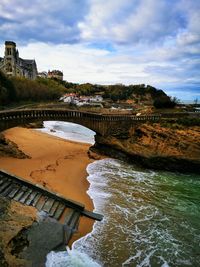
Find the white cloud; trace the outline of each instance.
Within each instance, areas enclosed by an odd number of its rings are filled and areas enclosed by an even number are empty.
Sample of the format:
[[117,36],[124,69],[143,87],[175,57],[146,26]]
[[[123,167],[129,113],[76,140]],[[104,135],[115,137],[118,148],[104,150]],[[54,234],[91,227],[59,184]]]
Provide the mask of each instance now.
[[[199,70],[200,64],[198,60],[200,56],[200,1],[192,0],[106,0],[60,0],[56,1],[38,0],[29,1],[19,0],[0,0],[0,37],[1,41],[10,40],[16,41],[22,58],[36,58],[39,70],[57,69],[64,70],[65,80],[76,82],[87,82],[108,84],[113,83],[145,83],[164,88],[168,86],[176,86],[182,84],[188,84],[197,86],[200,82]],[[1,45],[1,57],[4,49]]]
[[[147,82],[148,73],[144,73],[144,64],[136,63],[132,63],[127,60],[127,56],[124,54],[114,56],[109,52],[105,50],[88,48],[83,45],[68,45],[70,44],[62,45],[56,45],[41,43],[33,43],[26,46],[18,46],[20,57],[25,58],[35,58],[38,66],[38,70],[40,71],[52,69],[58,69],[63,70],[65,79],[69,81],[82,83],[85,82],[108,84],[121,82],[126,83],[138,83]],[[4,50],[3,44],[0,48],[0,55],[3,56]]]
[[175,35],[178,29],[182,27],[181,23],[177,17],[177,11],[176,2],[168,1],[146,0],[140,0],[128,1],[120,0],[116,1],[112,0],[106,2],[97,0],[91,1],[89,14],[86,13],[85,20],[79,23],[79,27],[81,31],[81,35],[84,40],[105,40],[120,43],[125,43],[129,44],[143,41],[148,42],[157,42],[168,36]]
[[[52,69],[61,69],[64,73],[64,78],[69,81],[82,83],[87,82],[106,84],[117,83],[131,84],[144,83],[151,84],[157,86],[163,85],[167,82],[173,83],[186,82],[189,77],[186,74],[184,79],[184,69],[180,69],[180,65],[173,64],[169,62],[156,62],[154,57],[150,58],[150,53],[146,59],[146,55],[141,55],[141,57],[131,61],[126,50],[114,55],[110,52],[100,49],[89,48],[83,45],[78,44],[76,45],[56,45],[41,43],[33,43],[26,46],[18,46],[19,51],[21,58],[35,58],[38,66],[38,70],[40,71]],[[0,53],[3,54],[4,47],[2,45]],[[189,68],[192,68],[191,63]]]
[[[55,43],[65,43],[78,42],[79,38],[79,31],[77,24],[82,18],[87,10],[87,2],[84,0],[66,0],[52,1],[42,0],[44,1],[36,0],[31,1],[15,0],[9,0],[0,2],[0,39],[4,37],[4,39],[13,38],[20,41],[29,42],[33,40],[38,41],[50,42]],[[13,36],[13,32],[15,33],[14,37]]]

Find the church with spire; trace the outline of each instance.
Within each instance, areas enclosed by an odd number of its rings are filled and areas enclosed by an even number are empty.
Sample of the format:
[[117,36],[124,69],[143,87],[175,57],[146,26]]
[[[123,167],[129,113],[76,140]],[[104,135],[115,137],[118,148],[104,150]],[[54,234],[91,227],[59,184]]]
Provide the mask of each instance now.
[[0,70],[8,76],[24,77],[25,78],[33,80],[36,79],[37,75],[37,67],[36,63],[34,59],[23,59],[19,57],[19,53],[17,49],[16,48],[16,43],[12,41],[6,41],[5,44],[5,51],[4,56],[2,59],[0,56]]

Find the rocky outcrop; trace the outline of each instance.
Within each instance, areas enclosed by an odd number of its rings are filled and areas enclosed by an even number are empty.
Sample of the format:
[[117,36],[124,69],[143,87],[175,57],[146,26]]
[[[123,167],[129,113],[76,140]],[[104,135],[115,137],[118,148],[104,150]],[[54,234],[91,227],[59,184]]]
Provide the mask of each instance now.
[[1,132],[0,135],[0,156],[10,156],[16,158],[24,159],[25,158],[31,158],[25,154],[25,153],[21,151],[15,143],[5,138],[3,134]]
[[94,152],[98,152],[116,158],[125,159],[133,163],[138,163],[143,166],[149,168],[185,172],[191,172],[200,173],[200,126],[186,127],[175,124],[171,124],[166,127],[162,126],[158,123],[150,124],[146,123],[130,128],[127,139],[122,136],[104,136],[96,135],[95,140],[95,145],[90,149]]
[[18,203],[8,200],[4,198],[0,197],[0,266],[5,267],[18,267],[27,266],[27,262],[25,259],[19,258],[17,256],[21,250],[27,246],[28,241],[25,237],[24,233],[33,223],[36,217],[36,210],[32,207],[25,207]]
[[33,129],[42,128],[44,127],[43,122],[44,121],[35,121],[37,122],[28,123],[23,126],[24,127]]
[[65,234],[67,234],[66,230],[63,225],[43,212],[39,212],[33,207],[27,206],[5,198],[0,196],[0,267],[36,267],[45,266],[46,256],[50,251],[65,250]]

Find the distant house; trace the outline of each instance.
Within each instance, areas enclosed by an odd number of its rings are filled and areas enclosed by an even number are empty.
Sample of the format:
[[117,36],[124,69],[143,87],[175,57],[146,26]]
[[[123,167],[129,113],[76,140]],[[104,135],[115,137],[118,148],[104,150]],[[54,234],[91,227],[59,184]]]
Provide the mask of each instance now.
[[24,77],[32,80],[36,79],[37,75],[37,68],[36,63],[34,59],[23,59],[19,57],[19,53],[17,49],[16,48],[16,43],[15,43],[11,41],[6,41],[5,44],[5,49],[4,58],[0,58],[0,70],[4,73],[9,76]]
[[37,76],[41,78],[47,78],[47,72],[43,71],[44,72],[39,72]]
[[66,103],[72,103],[75,99],[77,96],[75,93],[68,93],[70,94],[66,94],[62,96],[59,100],[60,101],[62,101]]
[[75,93],[70,93],[62,96],[59,100],[69,104],[73,104],[77,106],[89,105],[90,106],[102,106],[101,103],[103,100],[102,96],[97,95],[95,96],[79,96]]
[[94,95],[96,96],[91,96],[90,98],[90,102],[102,102],[103,101],[103,97],[100,95]]
[[53,71],[48,71],[47,76],[47,78],[55,78],[59,80],[63,80],[63,72],[62,72],[58,70],[51,70]]

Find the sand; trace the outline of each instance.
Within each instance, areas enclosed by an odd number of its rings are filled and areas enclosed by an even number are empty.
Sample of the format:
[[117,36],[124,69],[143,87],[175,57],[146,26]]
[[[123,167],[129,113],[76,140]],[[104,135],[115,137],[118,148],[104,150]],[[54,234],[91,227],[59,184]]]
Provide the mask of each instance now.
[[[30,181],[34,183],[38,183],[51,190],[58,193],[67,198],[83,203],[88,210],[93,210],[93,203],[88,194],[86,193],[89,187],[89,184],[86,178],[87,177],[86,166],[93,161],[86,155],[90,145],[82,143],[74,142],[55,137],[32,129],[29,129],[16,127],[5,131],[4,133],[5,137],[17,144],[20,150],[21,150],[27,155],[31,157],[31,159],[19,159],[8,157],[0,157],[0,168]],[[73,237],[73,241],[93,230],[91,229],[94,221],[82,216],[78,232]]]

